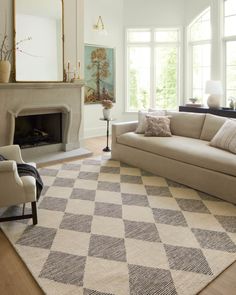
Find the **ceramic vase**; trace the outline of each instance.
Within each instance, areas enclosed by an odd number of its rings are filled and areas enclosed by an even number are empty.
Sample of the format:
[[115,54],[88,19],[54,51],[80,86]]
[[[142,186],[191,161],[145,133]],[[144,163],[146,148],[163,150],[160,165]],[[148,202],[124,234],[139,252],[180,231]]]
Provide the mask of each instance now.
[[221,96],[217,95],[210,95],[208,98],[207,103],[209,108],[212,109],[218,109],[220,108]]
[[9,81],[11,70],[11,65],[9,61],[4,61],[0,60],[0,83],[8,83]]
[[110,119],[110,109],[104,108],[103,109],[103,115],[104,119],[107,119],[105,120]]

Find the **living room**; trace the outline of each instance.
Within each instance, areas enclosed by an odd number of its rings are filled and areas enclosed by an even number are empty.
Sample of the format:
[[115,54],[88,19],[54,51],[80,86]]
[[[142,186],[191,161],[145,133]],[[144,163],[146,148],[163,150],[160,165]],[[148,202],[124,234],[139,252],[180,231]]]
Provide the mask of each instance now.
[[236,294],[236,132],[236,0],[230,0],[35,0],[0,0],[0,126],[0,268],[0,294],[122,295],[177,294]]

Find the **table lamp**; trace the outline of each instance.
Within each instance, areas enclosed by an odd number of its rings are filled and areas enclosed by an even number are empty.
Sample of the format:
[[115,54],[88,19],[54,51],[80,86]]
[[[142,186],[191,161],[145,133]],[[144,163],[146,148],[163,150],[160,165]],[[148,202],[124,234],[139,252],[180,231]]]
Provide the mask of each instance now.
[[205,93],[210,95],[209,96],[207,102],[209,108],[212,109],[218,109],[220,108],[221,98],[223,94],[223,89],[221,81],[218,81],[210,80],[206,82]]

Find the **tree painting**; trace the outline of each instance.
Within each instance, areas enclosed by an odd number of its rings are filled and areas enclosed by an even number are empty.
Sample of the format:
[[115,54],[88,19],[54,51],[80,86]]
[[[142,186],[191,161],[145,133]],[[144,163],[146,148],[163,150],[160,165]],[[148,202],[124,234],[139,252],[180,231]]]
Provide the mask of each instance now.
[[87,45],[85,47],[85,103],[91,104],[92,103],[101,103],[102,100],[107,99],[115,102],[114,92],[114,49],[110,48],[99,47]]

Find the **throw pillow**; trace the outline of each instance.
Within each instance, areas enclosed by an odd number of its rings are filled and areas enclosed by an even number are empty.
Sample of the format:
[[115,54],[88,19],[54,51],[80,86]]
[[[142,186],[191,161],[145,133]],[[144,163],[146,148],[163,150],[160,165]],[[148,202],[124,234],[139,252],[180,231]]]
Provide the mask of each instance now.
[[219,130],[213,138],[210,143],[211,146],[229,151],[235,154],[236,154],[236,122],[232,120],[228,119]]
[[153,116],[147,115],[146,118],[147,125],[144,136],[153,137],[153,136],[162,137],[171,137],[172,135],[170,129],[170,121],[169,117],[165,116]]
[[156,110],[152,112],[146,111],[139,111],[138,114],[138,126],[135,132],[139,134],[143,134],[145,133],[146,125],[146,115],[159,116],[165,116],[166,112],[163,110]]

